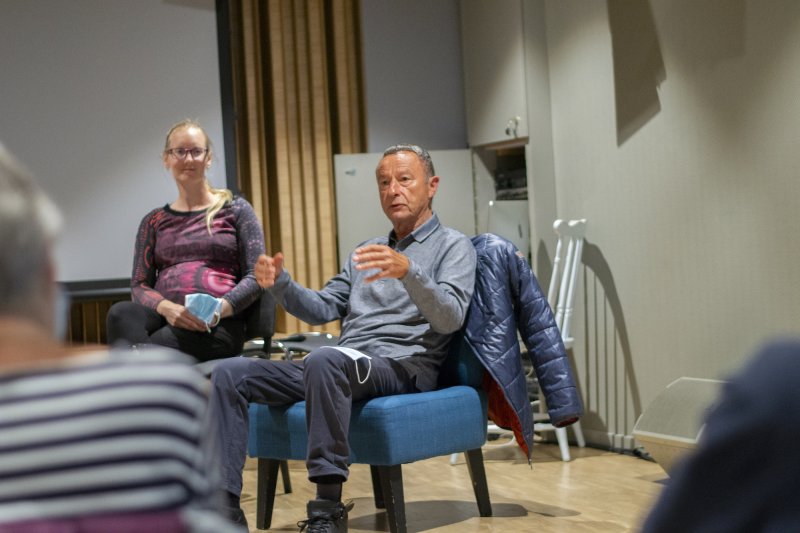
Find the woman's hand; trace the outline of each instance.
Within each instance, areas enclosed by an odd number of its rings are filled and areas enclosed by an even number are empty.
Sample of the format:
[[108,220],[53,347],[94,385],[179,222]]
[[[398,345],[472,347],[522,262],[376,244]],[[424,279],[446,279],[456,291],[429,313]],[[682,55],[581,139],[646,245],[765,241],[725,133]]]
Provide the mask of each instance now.
[[220,319],[227,318],[233,316],[233,310],[232,306],[228,300],[224,298],[221,298],[221,302],[220,315],[219,314]]
[[196,317],[183,306],[165,299],[156,306],[156,311],[163,316],[171,326],[194,331],[208,331],[207,325],[202,321]]

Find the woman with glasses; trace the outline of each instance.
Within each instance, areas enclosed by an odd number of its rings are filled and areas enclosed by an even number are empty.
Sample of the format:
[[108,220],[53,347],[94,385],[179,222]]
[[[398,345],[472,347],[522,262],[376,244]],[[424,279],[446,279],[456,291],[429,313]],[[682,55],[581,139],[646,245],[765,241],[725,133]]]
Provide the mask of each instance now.
[[150,211],[142,220],[136,238],[131,286],[133,301],[114,303],[106,319],[109,344],[143,345],[152,344],[172,347],[189,354],[202,361],[235,355],[241,352],[244,341],[244,320],[241,313],[260,297],[261,291],[253,275],[253,266],[264,249],[263,231],[251,205],[241,197],[234,198],[230,190],[213,188],[205,176],[213,157],[212,147],[206,131],[197,122],[186,120],[175,125],[168,131],[162,156],[164,166],[171,174],[177,186],[178,196],[173,202]]

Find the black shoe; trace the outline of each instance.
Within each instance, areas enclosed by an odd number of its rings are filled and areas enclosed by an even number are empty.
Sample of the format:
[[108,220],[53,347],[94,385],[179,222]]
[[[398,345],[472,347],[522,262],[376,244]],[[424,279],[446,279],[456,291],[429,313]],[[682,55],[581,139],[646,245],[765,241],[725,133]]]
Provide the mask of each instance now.
[[348,512],[353,508],[354,504],[352,501],[346,504],[327,500],[313,500],[308,502],[307,509],[308,519],[297,523],[301,533],[308,528],[308,533],[347,533],[348,529]]
[[235,524],[245,526],[243,527],[248,528],[248,524],[244,513],[242,509],[238,507],[227,506],[225,509],[225,513],[228,519]]

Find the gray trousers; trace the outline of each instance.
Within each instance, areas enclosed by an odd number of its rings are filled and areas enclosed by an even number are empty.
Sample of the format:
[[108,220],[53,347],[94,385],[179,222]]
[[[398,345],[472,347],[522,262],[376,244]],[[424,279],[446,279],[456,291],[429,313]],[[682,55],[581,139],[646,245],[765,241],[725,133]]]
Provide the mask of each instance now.
[[306,414],[308,434],[307,466],[309,481],[330,483],[347,481],[349,469],[349,445],[348,436],[352,402],[380,396],[418,392],[406,371],[393,359],[377,357],[355,361],[337,350],[328,346],[313,351],[300,361],[269,360],[243,357],[236,357],[220,361],[214,368],[211,377],[212,389],[210,401],[210,413],[212,428],[220,438],[223,488],[236,495],[241,493],[243,468],[245,463],[249,429],[248,408],[251,402],[273,405],[285,405],[306,399],[307,405]]

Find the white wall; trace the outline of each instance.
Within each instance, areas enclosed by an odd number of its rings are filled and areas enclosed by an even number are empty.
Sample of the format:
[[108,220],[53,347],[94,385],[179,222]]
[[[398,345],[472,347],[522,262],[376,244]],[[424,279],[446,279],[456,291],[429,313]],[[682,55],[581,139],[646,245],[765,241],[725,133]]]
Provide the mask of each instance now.
[[381,152],[390,145],[403,142],[418,144],[430,150],[467,148],[464,103],[464,93],[460,46],[459,13],[457,0],[368,0],[361,2],[361,13],[368,152]]
[[613,439],[629,433],[638,413],[677,376],[723,378],[769,337],[800,332],[800,175],[800,4],[794,0],[650,1],[652,16],[663,65],[663,79],[657,87],[658,110],[626,139],[619,139],[615,113],[615,79],[607,2],[592,0],[546,0],[546,20],[557,208],[559,218],[588,218],[586,269],[577,311],[575,360],[589,412],[584,427]]
[[3,0],[0,21],[0,140],[30,168],[65,213],[65,232],[57,252],[60,280],[69,281],[130,277],[135,232],[144,213],[175,199],[177,192],[172,178],[163,168],[160,157],[166,131],[174,123],[187,117],[199,119],[209,132],[216,147],[217,161],[212,169],[214,185],[225,186],[215,7],[214,0],[71,0]]
[[[30,167],[66,214],[66,233],[57,251],[61,280],[70,281],[129,277],[135,231],[145,211],[173,200],[176,192],[170,176],[162,170],[159,157],[167,127],[185,117],[198,118],[210,133],[217,149],[218,162],[212,168],[212,183],[225,185],[214,0],[140,0],[134,3],[123,0],[5,0],[0,25],[0,139]],[[414,142],[432,150],[465,148],[466,139],[457,0],[425,1],[372,0],[362,3],[368,150],[379,151],[396,142]]]

